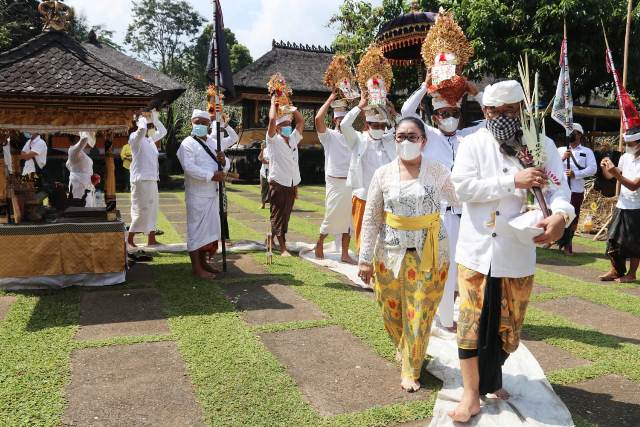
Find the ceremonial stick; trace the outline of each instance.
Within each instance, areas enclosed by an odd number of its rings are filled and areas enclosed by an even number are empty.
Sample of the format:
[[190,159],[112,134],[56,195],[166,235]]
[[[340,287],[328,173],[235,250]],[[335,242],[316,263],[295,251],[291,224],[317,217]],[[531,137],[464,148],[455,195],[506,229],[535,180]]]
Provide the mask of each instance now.
[[[219,54],[218,38],[218,11],[217,4],[214,4],[213,13],[213,36],[214,78],[214,84],[216,88],[214,101],[215,105],[217,152],[221,152],[221,129],[220,129],[222,117],[221,111],[218,107],[220,104],[220,95],[219,97],[220,85]],[[224,210],[224,181],[218,182],[220,225],[220,237],[222,258],[223,272],[227,272],[226,246],[225,242],[224,229],[222,225],[226,219],[226,213]],[[219,161],[218,166],[218,171],[223,171],[223,166]]]

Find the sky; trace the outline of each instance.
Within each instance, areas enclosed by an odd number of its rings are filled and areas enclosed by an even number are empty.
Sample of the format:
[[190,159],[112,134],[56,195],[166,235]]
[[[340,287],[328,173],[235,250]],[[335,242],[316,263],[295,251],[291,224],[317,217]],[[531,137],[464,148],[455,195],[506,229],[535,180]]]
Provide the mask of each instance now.
[[[308,44],[329,46],[335,37],[335,30],[327,27],[330,16],[337,12],[342,0],[221,0],[225,25],[235,33],[240,43],[248,47],[254,60],[271,49],[272,39]],[[115,32],[114,40],[122,45],[126,31],[131,18],[132,0],[66,0],[65,3],[75,8],[77,14],[85,15],[90,25],[101,25]],[[185,0],[208,21],[212,20],[213,0]],[[383,0],[369,0],[374,5],[379,6]]]

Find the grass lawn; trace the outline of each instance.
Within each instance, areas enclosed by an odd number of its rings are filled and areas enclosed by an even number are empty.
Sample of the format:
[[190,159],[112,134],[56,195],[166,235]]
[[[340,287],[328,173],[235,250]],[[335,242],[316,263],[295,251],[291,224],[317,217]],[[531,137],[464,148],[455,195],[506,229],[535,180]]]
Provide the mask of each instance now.
[[[278,359],[268,351],[259,338],[261,333],[336,325],[353,334],[380,356],[393,362],[394,349],[383,327],[375,301],[344,284],[340,277],[297,258],[276,258],[273,265],[267,266],[268,279],[290,286],[297,294],[318,306],[327,316],[327,320],[295,322],[254,326],[246,324],[223,295],[224,283],[241,280],[250,287],[251,281],[229,277],[213,283],[192,278],[187,254],[161,254],[152,263],[154,285],[160,292],[171,331],[171,335],[124,338],[79,343],[72,338],[79,325],[79,303],[82,290],[73,289],[50,293],[0,293],[18,297],[0,328],[0,426],[58,425],[66,406],[64,391],[70,377],[70,356],[74,349],[141,342],[173,340],[177,342],[208,424],[218,426],[382,426],[428,418],[432,413],[435,394],[428,400],[387,406],[333,417],[322,417],[306,402],[297,386]],[[571,322],[564,318],[530,306],[524,328],[531,337],[565,350],[592,363],[582,367],[547,372],[552,384],[567,385],[609,374],[617,374],[640,384],[640,346]],[[535,282],[551,290],[533,297],[534,302],[574,296],[640,317],[640,298],[622,292],[623,286],[599,286],[538,268]],[[604,243],[578,238],[577,242],[592,252],[566,259],[569,266],[584,266],[601,271],[609,264],[597,254],[604,253]],[[229,192],[229,202],[267,221],[269,211],[256,209],[256,203],[246,194],[257,194],[258,188],[231,186],[239,191]],[[324,188],[317,186],[300,187],[301,199],[295,203],[299,209],[322,214]],[[254,223],[229,218],[232,240],[263,240],[263,230]],[[290,228],[314,241],[318,227],[294,215]],[[158,226],[165,231],[162,242],[175,243],[183,240],[166,217],[161,213]],[[540,250],[539,255],[543,260],[558,257],[557,252]],[[593,426],[585,417],[574,416],[578,426]],[[251,258],[264,265],[264,253],[251,253]],[[439,384],[435,380],[426,385],[437,391]],[[184,201],[183,193],[175,192],[178,199]],[[265,280],[260,276],[249,280]]]

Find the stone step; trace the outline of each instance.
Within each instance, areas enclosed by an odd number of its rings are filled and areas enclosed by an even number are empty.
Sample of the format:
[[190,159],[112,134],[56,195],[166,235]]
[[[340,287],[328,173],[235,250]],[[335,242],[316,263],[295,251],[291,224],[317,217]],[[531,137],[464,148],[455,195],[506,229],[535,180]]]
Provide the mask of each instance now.
[[0,296],[0,321],[3,321],[9,312],[12,306],[15,302],[17,297],[13,296]]

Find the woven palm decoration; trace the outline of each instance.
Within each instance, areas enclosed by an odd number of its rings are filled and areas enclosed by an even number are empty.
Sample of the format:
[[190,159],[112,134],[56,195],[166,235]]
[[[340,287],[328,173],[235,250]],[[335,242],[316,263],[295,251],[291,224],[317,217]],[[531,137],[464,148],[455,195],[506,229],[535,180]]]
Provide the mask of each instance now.
[[355,99],[360,95],[354,86],[355,80],[353,73],[349,65],[346,56],[338,54],[334,56],[324,75],[324,84],[332,91],[339,90],[343,97],[347,99]]
[[371,45],[363,56],[357,68],[357,77],[361,90],[367,89],[369,93],[369,105],[385,105],[386,101],[386,94],[390,91],[393,80],[393,72],[392,67],[384,56],[381,48],[376,45]]
[[277,113],[280,116],[291,113],[297,109],[291,105],[290,97],[293,92],[280,72],[272,75],[267,85],[269,94],[276,97],[276,101],[279,106],[279,109]]

